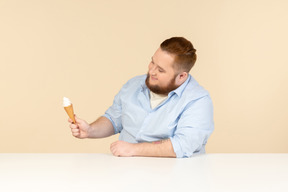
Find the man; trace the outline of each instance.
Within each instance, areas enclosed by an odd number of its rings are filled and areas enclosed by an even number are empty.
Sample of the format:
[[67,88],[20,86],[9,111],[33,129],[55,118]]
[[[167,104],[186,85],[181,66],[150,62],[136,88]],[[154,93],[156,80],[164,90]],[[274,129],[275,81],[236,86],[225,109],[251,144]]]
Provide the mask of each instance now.
[[173,37],[163,42],[152,57],[149,66],[147,75],[138,76],[133,78],[126,83],[115,97],[113,104],[104,114],[94,122],[90,124],[76,116],[76,124],[72,124],[71,118],[69,119],[71,131],[74,137],[81,138],[101,138],[110,136],[114,134],[120,133],[119,140],[111,144],[110,148],[113,155],[118,156],[142,156],[165,157],[191,157],[192,155],[205,153],[205,146],[210,135],[214,129],[213,116],[213,108],[211,99],[208,92],[198,84],[194,78],[188,73],[196,61],[196,51],[190,41],[182,37]]

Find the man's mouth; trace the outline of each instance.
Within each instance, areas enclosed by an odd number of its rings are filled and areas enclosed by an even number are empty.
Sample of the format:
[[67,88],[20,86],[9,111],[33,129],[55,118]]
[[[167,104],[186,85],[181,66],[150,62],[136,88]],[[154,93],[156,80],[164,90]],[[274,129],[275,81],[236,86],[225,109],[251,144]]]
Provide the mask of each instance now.
[[153,81],[159,80],[155,77],[151,76],[150,76],[150,79]]

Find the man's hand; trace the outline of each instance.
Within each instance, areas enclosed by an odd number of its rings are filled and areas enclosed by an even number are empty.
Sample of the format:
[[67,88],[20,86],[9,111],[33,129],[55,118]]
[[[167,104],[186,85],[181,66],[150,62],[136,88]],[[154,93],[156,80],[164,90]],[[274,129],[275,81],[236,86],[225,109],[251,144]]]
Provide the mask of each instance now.
[[73,124],[73,122],[69,117],[68,122],[71,123],[70,126],[72,134],[74,137],[82,139],[84,138],[88,138],[89,135],[88,134],[89,128],[90,130],[90,125],[85,121],[79,118],[78,119],[75,115],[76,124]]
[[134,153],[135,144],[130,143],[123,141],[119,141],[121,140],[117,141],[111,144],[110,149],[112,153],[114,156],[125,157],[130,157],[134,155],[133,153]]

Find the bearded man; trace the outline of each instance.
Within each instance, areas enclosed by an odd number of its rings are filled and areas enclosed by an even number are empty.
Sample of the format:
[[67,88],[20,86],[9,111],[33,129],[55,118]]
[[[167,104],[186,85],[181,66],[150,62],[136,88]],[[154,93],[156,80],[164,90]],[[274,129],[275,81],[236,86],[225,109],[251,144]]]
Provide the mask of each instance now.
[[118,156],[140,156],[163,157],[175,157],[179,158],[192,156],[205,153],[205,146],[209,137],[214,130],[213,111],[213,105],[209,93],[202,87],[197,82],[189,73],[196,61],[197,55],[192,43],[183,37],[173,37],[164,41],[156,51],[152,57],[148,67],[148,71],[147,75],[138,76],[131,79],[124,85],[114,99],[113,105],[99,118],[94,122],[90,124],[75,116],[76,124],[73,124],[71,119],[69,119],[72,135],[77,138],[101,138],[120,133],[119,140],[111,144],[110,148],[113,155]]

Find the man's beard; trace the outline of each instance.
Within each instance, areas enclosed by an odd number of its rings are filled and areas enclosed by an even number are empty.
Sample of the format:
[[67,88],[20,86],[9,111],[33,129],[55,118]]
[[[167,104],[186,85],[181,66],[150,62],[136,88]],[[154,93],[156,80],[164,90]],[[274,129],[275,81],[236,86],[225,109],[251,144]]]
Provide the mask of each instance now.
[[152,92],[157,94],[168,95],[168,93],[174,90],[179,87],[175,84],[175,80],[177,76],[176,76],[170,80],[169,84],[165,87],[161,87],[158,85],[151,85],[149,81],[150,77],[149,73],[147,73],[147,76],[145,81],[146,85]]

